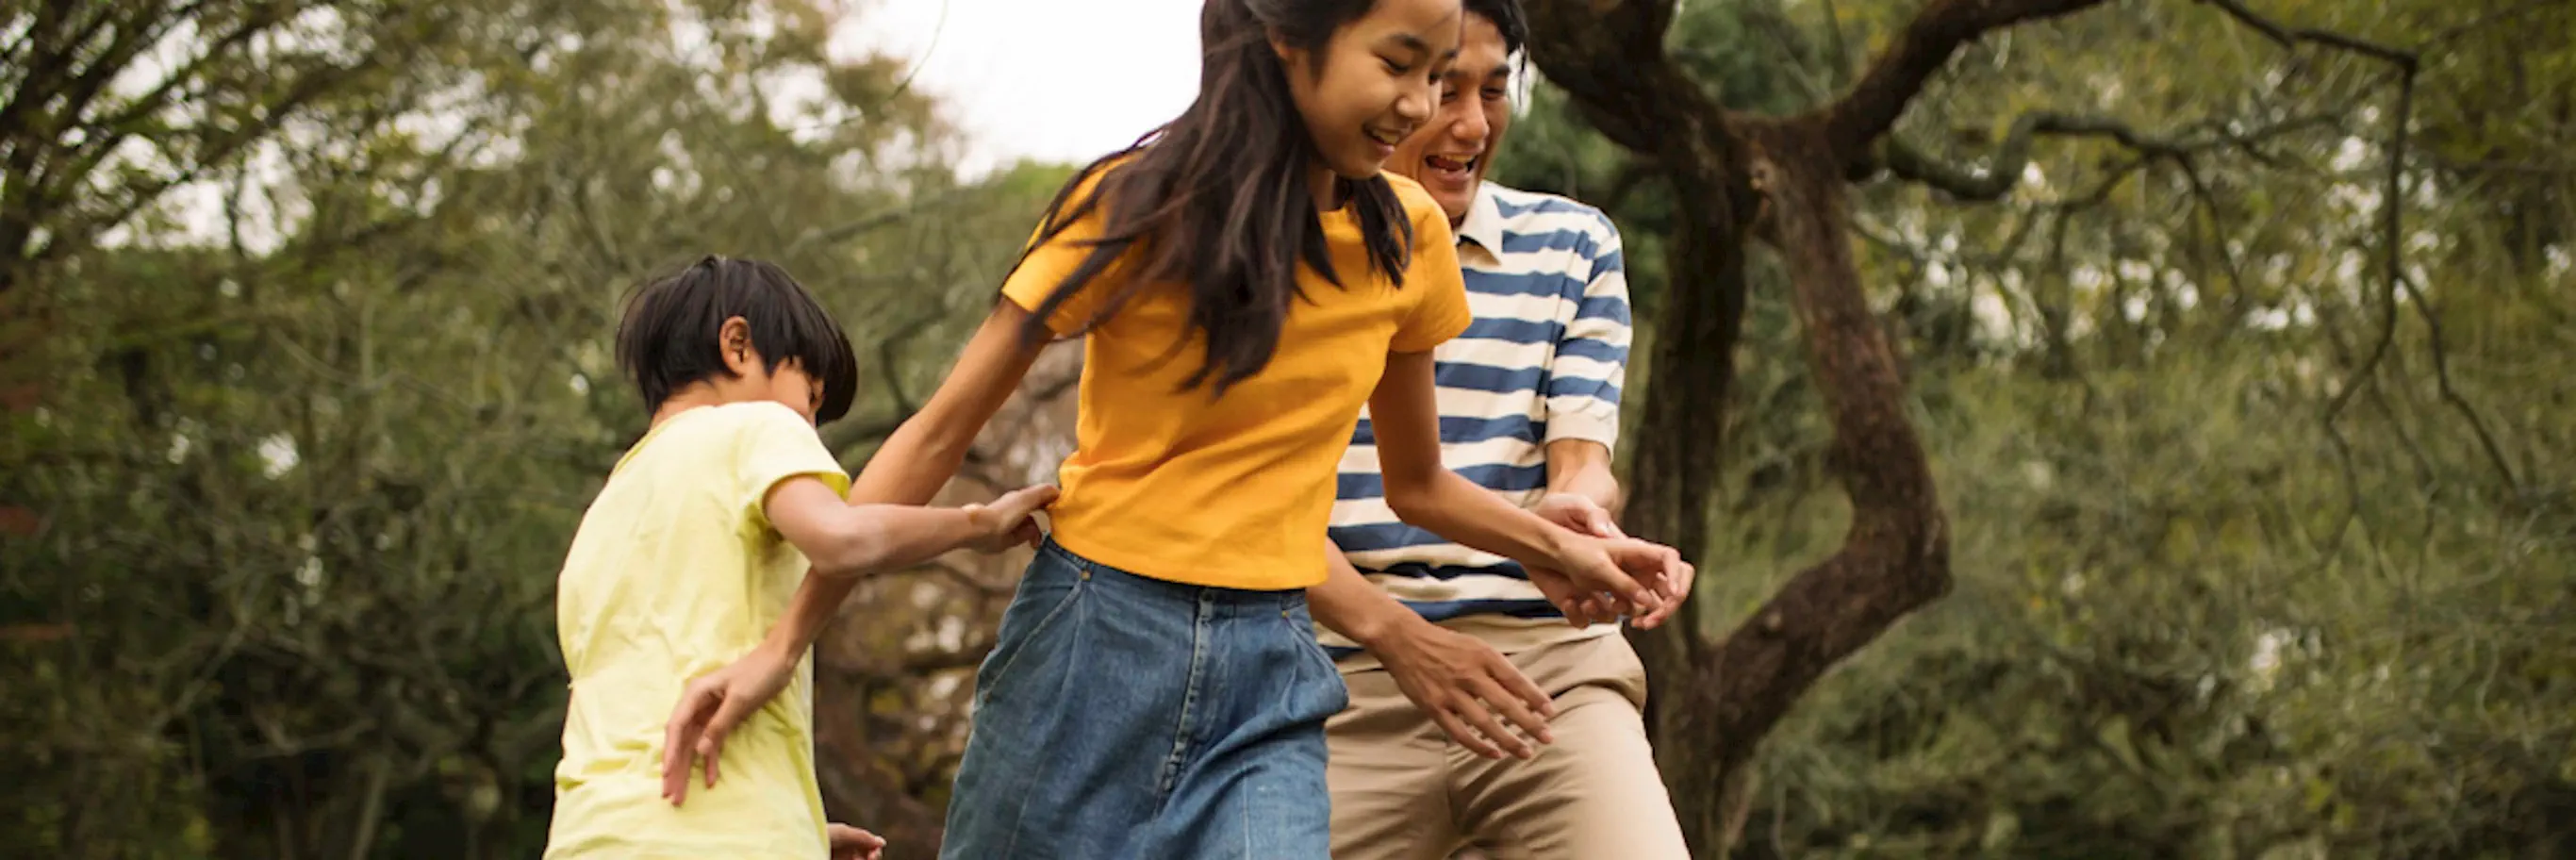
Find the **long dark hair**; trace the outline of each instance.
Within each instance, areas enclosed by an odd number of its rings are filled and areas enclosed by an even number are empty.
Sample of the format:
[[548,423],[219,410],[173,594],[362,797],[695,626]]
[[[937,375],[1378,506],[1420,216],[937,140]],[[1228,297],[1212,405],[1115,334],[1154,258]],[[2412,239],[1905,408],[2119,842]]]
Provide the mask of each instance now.
[[[1295,278],[1301,261],[1339,288],[1350,286],[1335,272],[1307,176],[1318,154],[1290,94],[1287,65],[1272,51],[1269,34],[1319,57],[1336,29],[1368,12],[1376,0],[1208,0],[1201,15],[1202,67],[1199,96],[1179,117],[1129,147],[1089,164],[1061,189],[1048,208],[1033,250],[1098,210],[1104,229],[1084,260],[1047,296],[1021,334],[1030,344],[1047,339],[1046,321],[1085,285],[1117,263],[1120,281],[1082,328],[1094,328],[1147,286],[1181,282],[1191,290],[1190,328],[1205,335],[1206,361],[1183,385],[1185,389],[1211,383],[1214,395],[1263,369],[1274,354],[1292,300],[1305,298]],[[1413,242],[1413,225],[1391,185],[1381,176],[1345,184],[1373,265],[1400,286]],[[1078,188],[1097,175],[1093,191],[1074,200]]]

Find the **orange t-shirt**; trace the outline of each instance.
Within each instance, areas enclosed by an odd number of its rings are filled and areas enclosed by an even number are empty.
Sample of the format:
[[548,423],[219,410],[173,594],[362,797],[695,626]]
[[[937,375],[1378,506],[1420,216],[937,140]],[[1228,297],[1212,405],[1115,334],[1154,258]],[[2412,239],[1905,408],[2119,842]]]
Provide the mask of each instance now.
[[[1180,583],[1252,590],[1289,590],[1321,583],[1327,574],[1323,548],[1339,462],[1391,352],[1425,352],[1463,332],[1472,320],[1451,230],[1439,205],[1415,182],[1387,173],[1413,225],[1412,249],[1401,287],[1373,268],[1352,206],[1320,215],[1340,288],[1307,267],[1298,272],[1305,299],[1292,300],[1274,355],[1265,368],[1212,399],[1208,387],[1179,388],[1205,360],[1204,336],[1187,325],[1191,299],[1183,285],[1150,286],[1089,332],[1080,386],[1076,450],[1060,467],[1061,497],[1050,510],[1056,540],[1078,555],[1139,575]],[[1097,209],[1027,257],[1002,288],[1007,299],[1034,311],[1091,250],[1075,243],[1101,235]],[[1070,335],[1116,287],[1114,265],[1061,306],[1048,324],[1057,332]],[[1088,193],[1096,175],[1069,202]]]

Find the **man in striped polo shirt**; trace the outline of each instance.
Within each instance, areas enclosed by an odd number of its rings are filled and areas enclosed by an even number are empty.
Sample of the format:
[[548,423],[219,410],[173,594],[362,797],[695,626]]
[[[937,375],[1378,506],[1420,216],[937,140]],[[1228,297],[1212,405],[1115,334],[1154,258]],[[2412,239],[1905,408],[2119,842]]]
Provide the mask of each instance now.
[[[1400,523],[1386,504],[1370,425],[1364,413],[1341,467],[1331,532],[1335,570],[1309,597],[1349,688],[1352,706],[1328,725],[1335,860],[1437,860],[1472,844],[1497,857],[1681,860],[1688,855],[1643,731],[1644,672],[1613,619],[1569,619],[1564,606],[1586,615],[1576,596],[1541,589],[1521,566]],[[1481,179],[1509,122],[1512,75],[1527,30],[1518,0],[1466,0],[1463,50],[1444,80],[1438,113],[1387,162],[1429,190],[1451,217],[1475,319],[1467,331],[1435,352],[1445,466],[1563,525],[1610,533],[1619,492],[1610,467],[1631,324],[1618,232],[1601,211],[1561,197],[1513,190]],[[1645,625],[1660,622],[1679,601],[1669,599]]]

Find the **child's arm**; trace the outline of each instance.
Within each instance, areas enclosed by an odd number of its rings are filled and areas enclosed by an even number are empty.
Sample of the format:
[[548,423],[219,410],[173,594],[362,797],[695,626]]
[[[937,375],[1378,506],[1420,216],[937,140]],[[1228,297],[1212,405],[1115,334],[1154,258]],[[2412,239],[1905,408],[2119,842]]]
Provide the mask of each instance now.
[[[920,505],[926,503],[956,474],[974,438],[1021,382],[1037,355],[1039,347],[1022,345],[1020,330],[1029,313],[1009,300],[1000,302],[968,344],[952,371],[923,408],[890,436],[853,482],[847,501],[854,505],[881,503]],[[775,655],[801,654],[836,615],[839,606],[855,585],[855,580],[839,577],[807,577],[796,592],[787,613],[772,628],[761,648]]]
[[[816,575],[805,578],[807,587],[819,579],[840,582],[839,595],[866,575],[910,567],[959,547],[994,553],[1018,543],[1033,543],[1039,534],[1032,515],[1056,498],[1056,488],[1043,485],[1011,491],[988,505],[936,508],[891,504],[848,505],[820,478],[804,476],[782,481],[770,489],[763,504],[767,521],[806,556]],[[677,805],[685,798],[691,750],[703,758],[707,785],[717,781],[719,751],[728,733],[786,687],[807,645],[799,644],[784,652],[766,644],[717,672],[691,680],[666,728],[663,768],[665,797]],[[800,597],[813,590],[800,587]]]
[[960,547],[993,553],[1034,535],[1033,513],[1056,498],[1053,486],[1036,486],[1010,492],[988,505],[971,505],[960,508],[936,508],[897,504],[848,504],[819,478],[805,477],[781,482],[769,491],[764,506],[766,517],[787,541],[805,555],[817,575],[836,578],[856,578],[888,570],[908,568]]
[[[968,345],[950,374],[921,410],[887,439],[852,485],[846,505],[919,505],[928,502],[960,467],[971,442],[1021,382],[1041,348],[1024,342],[1019,333],[1030,314],[1011,300],[1000,301]],[[685,797],[692,755],[703,759],[705,784],[712,787],[718,776],[717,756],[727,733],[781,690],[800,659],[829,622],[860,576],[805,576],[785,613],[755,650],[718,672],[692,680],[666,726],[663,795],[677,806]]]

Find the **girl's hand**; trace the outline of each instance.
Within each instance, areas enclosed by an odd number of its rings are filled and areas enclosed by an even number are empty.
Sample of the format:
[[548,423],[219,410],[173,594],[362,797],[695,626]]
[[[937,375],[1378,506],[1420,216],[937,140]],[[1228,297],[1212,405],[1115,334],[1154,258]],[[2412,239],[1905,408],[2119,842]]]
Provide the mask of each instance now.
[[1036,547],[1044,535],[1033,515],[1057,499],[1059,490],[1053,485],[1038,485],[1013,491],[985,504],[971,504],[964,506],[978,536],[966,545],[981,553],[999,553],[1016,546]]
[[1690,581],[1692,570],[1672,548],[1632,538],[1597,538],[1578,535],[1568,543],[1557,566],[1549,569],[1531,568],[1532,581],[1577,624],[1609,620],[1620,615],[1647,617],[1660,622],[1665,614],[1658,611],[1674,598],[1676,585]]
[[1545,598],[1561,612],[1574,627],[1584,627],[1616,620],[1624,614],[1615,600],[1598,593],[1587,593],[1563,573],[1549,568],[1526,567],[1526,572]]
[[[1622,615],[1615,602],[1600,595],[1585,593],[1560,571],[1542,568],[1529,570],[1533,582],[1552,603],[1558,606],[1572,624],[1579,627],[1617,619]],[[1550,493],[1538,502],[1532,511],[1553,524],[1596,538],[1626,538],[1608,511],[1587,497],[1569,493]]]
[[1370,646],[1402,693],[1456,742],[1482,758],[1497,759],[1507,755],[1526,761],[1537,753],[1531,742],[1552,743],[1549,721],[1553,714],[1553,701],[1505,656],[1483,641],[1415,618],[1398,634]]

